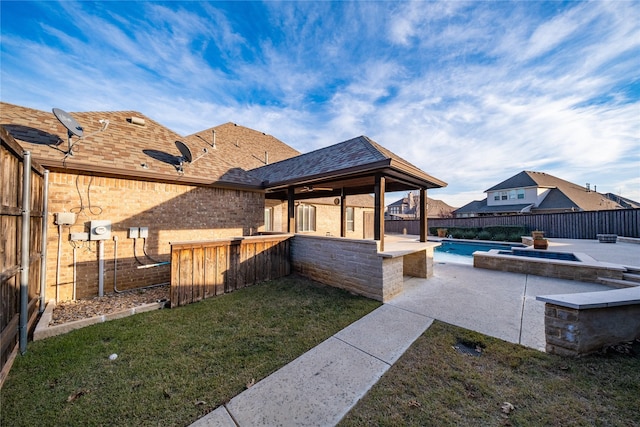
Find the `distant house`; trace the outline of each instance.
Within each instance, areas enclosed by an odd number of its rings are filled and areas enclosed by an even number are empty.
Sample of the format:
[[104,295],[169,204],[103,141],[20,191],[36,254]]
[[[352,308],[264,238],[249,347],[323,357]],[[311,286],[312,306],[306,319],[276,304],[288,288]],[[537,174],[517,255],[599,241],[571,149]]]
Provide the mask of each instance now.
[[[388,205],[386,209],[385,219],[391,220],[412,219],[420,219],[419,195],[409,192],[406,196]],[[451,217],[455,208],[454,208],[439,200],[428,198],[427,201],[427,218],[442,218]]]
[[625,206],[591,189],[587,186],[581,186],[542,172],[523,171],[500,183],[486,190],[487,198],[479,201],[474,201],[454,211],[454,215],[459,218],[484,216],[513,215],[531,213],[549,213],[621,209]]

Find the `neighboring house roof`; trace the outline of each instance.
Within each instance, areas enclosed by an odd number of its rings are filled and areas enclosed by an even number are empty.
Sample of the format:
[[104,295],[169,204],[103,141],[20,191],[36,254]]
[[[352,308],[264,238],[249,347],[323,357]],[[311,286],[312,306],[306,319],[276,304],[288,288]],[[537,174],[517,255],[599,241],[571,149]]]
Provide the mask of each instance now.
[[[388,205],[387,206],[387,211],[391,215],[400,218],[415,218],[418,207],[418,201],[419,196],[414,194],[413,196],[416,201],[414,207],[410,207],[409,197],[406,196]],[[427,197],[428,218],[438,218],[451,216],[455,209],[444,202],[440,200],[434,199]],[[405,210],[398,214],[392,213],[389,208],[396,207],[402,207],[405,206]]]
[[508,205],[488,206],[487,203],[487,198],[480,201],[474,201],[454,211],[455,214],[468,213],[488,214],[505,213],[521,213],[527,210],[532,204],[520,204]]
[[[52,113],[0,102],[0,123],[43,167],[53,170],[78,171],[121,176],[150,180],[260,189],[260,181],[236,165],[231,164],[204,141],[190,140],[189,146],[195,161],[191,164],[183,164],[183,174],[178,173],[177,167],[181,154],[175,144],[176,140],[184,140],[181,136],[138,112],[132,111],[70,113],[72,117],[84,128],[83,139],[71,138],[75,144],[73,156],[64,157],[67,150],[67,130]],[[100,120],[109,120],[107,129],[98,133],[101,127]],[[141,119],[145,125],[133,124]],[[204,147],[208,149],[207,155],[203,151]]]
[[[429,188],[446,187],[446,183],[428,175],[415,166],[391,152],[365,136],[361,136],[340,143],[255,169],[251,171],[254,175],[264,182],[266,187],[274,190],[283,189],[291,185],[298,185],[311,184],[317,182],[328,182],[333,179],[339,181],[358,174],[369,174],[375,171],[384,171],[392,183],[394,174]],[[361,190],[371,186],[371,181],[363,182]],[[406,187],[406,182],[397,188],[401,190]],[[387,191],[395,191],[393,188]],[[373,191],[364,191],[370,193]]]
[[485,214],[506,213],[517,213],[525,211],[537,212],[567,210],[578,210],[589,211],[615,209],[619,209],[623,207],[601,194],[581,186],[542,172],[523,171],[485,191],[485,192],[502,191],[521,188],[540,188],[549,190],[538,206],[529,204],[499,205],[487,206],[487,199],[472,202],[456,210],[454,214],[469,213]]
[[454,211],[455,214],[466,213],[475,213],[477,212],[484,207],[486,207],[487,199],[482,199],[484,200],[476,200],[469,203],[459,208]]
[[628,209],[636,209],[640,208],[640,203],[630,199],[616,195],[612,193],[605,193],[607,194],[603,194],[603,196],[619,204],[625,208]]

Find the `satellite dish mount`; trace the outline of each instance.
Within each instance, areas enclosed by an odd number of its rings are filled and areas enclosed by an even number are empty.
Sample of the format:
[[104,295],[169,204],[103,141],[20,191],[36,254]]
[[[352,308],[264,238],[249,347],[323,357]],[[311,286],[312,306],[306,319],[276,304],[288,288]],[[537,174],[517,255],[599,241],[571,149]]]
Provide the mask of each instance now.
[[72,144],[71,140],[74,135],[80,138],[84,135],[83,128],[79,124],[70,114],[65,111],[58,108],[53,108],[52,111],[55,116],[60,122],[67,130],[68,144],[68,149],[65,153],[65,157],[73,155],[72,149],[75,144]]
[[185,162],[190,164],[194,163],[208,153],[208,149],[203,147],[203,154],[194,159],[192,153],[190,149],[186,144],[181,141],[177,140],[175,144],[182,156],[179,158],[179,162],[176,168],[179,173],[182,174],[184,173],[184,168],[183,166]]

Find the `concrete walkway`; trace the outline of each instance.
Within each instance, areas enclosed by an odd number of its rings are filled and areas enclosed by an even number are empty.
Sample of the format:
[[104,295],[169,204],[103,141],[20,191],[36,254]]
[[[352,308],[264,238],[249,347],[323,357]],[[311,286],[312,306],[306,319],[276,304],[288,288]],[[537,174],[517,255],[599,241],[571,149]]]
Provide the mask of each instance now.
[[[337,424],[409,347],[436,319],[511,342],[542,350],[545,346],[544,329],[544,303],[535,300],[536,295],[587,292],[612,289],[603,285],[479,269],[474,269],[471,265],[451,264],[436,264],[434,276],[428,279],[406,278],[404,293],[354,323],[231,400],[196,422],[191,426],[332,426]],[[640,245],[630,243],[609,245],[579,241],[573,251],[586,253],[601,261],[640,265]],[[572,251],[572,240],[552,243],[553,249]]]

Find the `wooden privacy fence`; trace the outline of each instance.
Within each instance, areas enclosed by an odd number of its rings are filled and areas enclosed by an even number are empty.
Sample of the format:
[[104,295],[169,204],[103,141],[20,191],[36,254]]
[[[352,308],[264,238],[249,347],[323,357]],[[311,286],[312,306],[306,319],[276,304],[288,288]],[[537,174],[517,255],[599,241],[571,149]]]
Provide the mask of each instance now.
[[[616,210],[538,214],[530,214],[465,218],[428,218],[428,228],[507,226],[525,226],[532,230],[540,230],[545,231],[545,236],[552,238],[587,239],[596,239],[596,234],[614,234],[627,237],[640,238],[640,209],[620,209]],[[405,220],[391,221],[387,220],[385,224],[385,232],[396,233],[419,234],[419,220]]]
[[0,388],[19,349],[25,352],[27,334],[34,324],[38,313],[43,261],[42,251],[43,219],[46,206],[46,171],[38,165],[30,161],[30,154],[25,152],[3,127],[0,127],[1,146],[0,151],[0,314]]
[[170,295],[172,307],[180,306],[233,291],[257,283],[285,276],[290,274],[290,235],[268,235],[199,242],[171,243],[171,280]]

